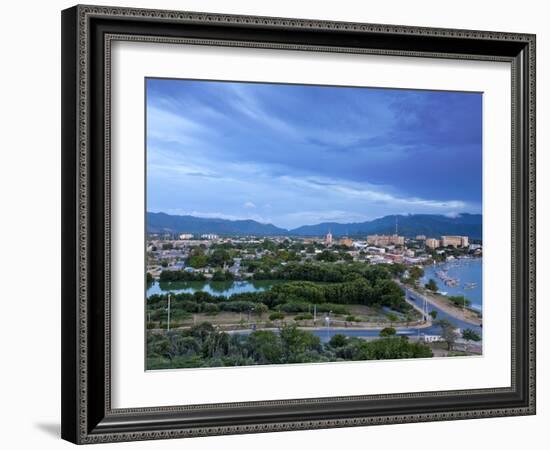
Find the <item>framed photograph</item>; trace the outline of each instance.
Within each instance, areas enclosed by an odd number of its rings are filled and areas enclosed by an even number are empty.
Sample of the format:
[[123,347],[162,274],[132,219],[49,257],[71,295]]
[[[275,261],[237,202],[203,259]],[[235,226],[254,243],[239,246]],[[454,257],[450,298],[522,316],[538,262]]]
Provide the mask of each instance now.
[[62,11],[62,438],[78,444],[535,414],[535,35],[523,34],[90,6],[78,6]]

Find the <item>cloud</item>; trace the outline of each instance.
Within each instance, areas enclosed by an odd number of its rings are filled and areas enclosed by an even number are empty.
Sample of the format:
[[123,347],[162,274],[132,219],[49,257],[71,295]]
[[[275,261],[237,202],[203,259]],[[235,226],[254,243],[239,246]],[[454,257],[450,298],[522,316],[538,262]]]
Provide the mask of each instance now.
[[457,218],[461,216],[461,213],[454,211],[452,211],[445,214],[444,215],[449,218]]
[[[467,112],[474,118],[479,111],[457,94],[422,92],[414,94],[388,89],[350,89],[263,84],[174,80],[154,80],[152,89],[148,88],[147,195],[148,206],[158,211],[177,210],[202,216],[237,219],[250,218],[288,228],[324,221],[350,222],[368,220],[395,213],[420,213],[455,214],[481,211],[481,144],[470,146],[457,141],[457,136],[475,136],[476,119],[463,119]],[[259,211],[270,217],[260,217]]]
[[285,176],[281,178],[290,183],[309,187],[312,189],[322,191],[327,195],[334,194],[341,194],[351,198],[355,198],[390,205],[388,206],[411,207],[422,207],[445,210],[450,208],[455,209],[463,209],[467,206],[465,202],[458,200],[435,200],[416,197],[399,196],[382,190],[366,183],[359,185],[355,183],[347,183],[342,180],[335,180],[315,178],[304,179]]

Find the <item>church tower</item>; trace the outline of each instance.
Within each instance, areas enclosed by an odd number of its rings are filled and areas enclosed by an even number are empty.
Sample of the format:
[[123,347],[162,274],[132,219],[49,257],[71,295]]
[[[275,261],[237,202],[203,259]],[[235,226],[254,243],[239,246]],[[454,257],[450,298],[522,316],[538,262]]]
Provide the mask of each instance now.
[[325,238],[325,244],[328,245],[332,245],[333,241],[333,237],[331,232],[330,229],[329,230]]

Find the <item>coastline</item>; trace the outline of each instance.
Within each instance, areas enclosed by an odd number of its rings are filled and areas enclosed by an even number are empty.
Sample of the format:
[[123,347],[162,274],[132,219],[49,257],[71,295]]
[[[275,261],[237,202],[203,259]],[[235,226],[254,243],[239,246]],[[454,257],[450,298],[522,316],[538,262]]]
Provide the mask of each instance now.
[[445,299],[445,296],[441,296],[442,298],[437,297],[432,294],[429,294],[425,292],[420,292],[417,288],[401,285],[421,298],[425,298],[428,303],[440,309],[454,318],[473,325],[480,326],[482,325],[482,319],[478,317],[477,313],[469,309],[464,309],[455,306],[450,301]]

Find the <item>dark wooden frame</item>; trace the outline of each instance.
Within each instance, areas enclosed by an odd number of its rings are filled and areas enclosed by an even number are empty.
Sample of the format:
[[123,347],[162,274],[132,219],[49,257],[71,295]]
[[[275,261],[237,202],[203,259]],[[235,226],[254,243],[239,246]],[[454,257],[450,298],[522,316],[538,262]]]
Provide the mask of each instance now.
[[[89,6],[76,6],[62,12],[62,438],[77,443],[87,443],[319,428],[535,414],[535,35],[366,24]],[[110,92],[110,43],[114,40],[133,40],[252,47],[315,51],[506,61],[512,64],[512,262],[512,385],[504,388],[308,399],[122,410],[112,409],[110,399]]]

